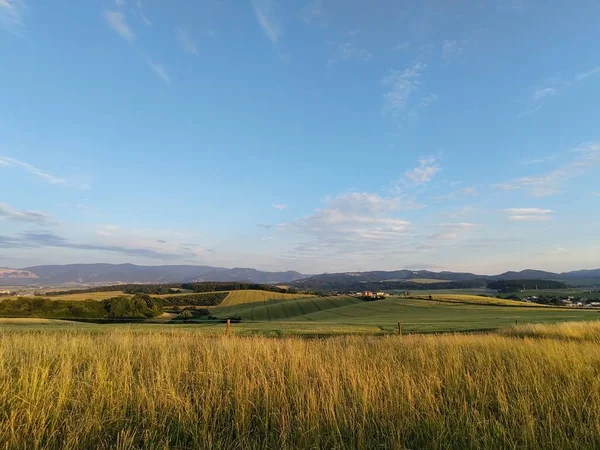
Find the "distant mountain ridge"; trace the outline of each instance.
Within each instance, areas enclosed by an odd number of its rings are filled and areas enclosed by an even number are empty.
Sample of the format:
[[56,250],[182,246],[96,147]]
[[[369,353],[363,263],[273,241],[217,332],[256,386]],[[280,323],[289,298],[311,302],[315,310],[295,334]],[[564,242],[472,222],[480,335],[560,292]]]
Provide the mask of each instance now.
[[539,279],[572,282],[589,279],[600,279],[600,269],[586,270],[558,273],[536,270],[509,271],[496,275],[482,275],[466,272],[415,270],[376,271],[329,273],[314,275],[305,275],[295,271],[270,272],[249,268],[227,268],[199,265],[177,265],[145,266],[130,264],[110,264],[98,263],[91,264],[47,265],[33,266],[20,269],[0,268],[0,284],[11,285],[54,285],[77,284],[142,283],[172,283],[202,281],[247,282],[267,284],[291,284],[297,288],[317,289],[321,286],[342,286],[346,284],[388,282],[424,282],[428,280],[452,282],[458,282],[502,280],[526,280]]
[[467,273],[446,271],[436,272],[425,270],[409,270],[329,273],[317,275],[292,282],[295,287],[309,289],[333,288],[342,289],[346,287],[356,287],[358,283],[384,283],[388,282],[425,283],[429,280],[450,283],[458,282],[532,280],[552,280],[566,282],[574,282],[587,279],[600,279],[600,269],[557,273],[528,269],[520,271],[511,271],[496,275],[480,275],[472,273]]
[[307,276],[294,271],[276,272],[269,272],[248,268],[235,268],[231,269],[211,266],[179,265],[149,266],[142,266],[131,264],[99,264],[46,265],[36,266],[19,269],[0,269],[0,284],[21,285],[55,285],[78,284],[141,283],[170,283],[204,281],[221,281],[228,282],[233,281],[269,284],[286,284]]

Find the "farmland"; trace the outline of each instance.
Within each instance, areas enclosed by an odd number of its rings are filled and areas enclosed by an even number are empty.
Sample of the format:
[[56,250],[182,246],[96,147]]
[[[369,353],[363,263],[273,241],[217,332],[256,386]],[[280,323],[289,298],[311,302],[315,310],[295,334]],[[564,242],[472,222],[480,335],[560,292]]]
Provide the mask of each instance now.
[[84,449],[91,448],[207,448],[535,448],[588,449],[600,447],[600,328],[596,323],[574,326],[590,330],[571,340],[573,325],[544,326],[545,335],[532,335],[529,328],[516,329],[514,336],[506,334],[364,337],[337,337],[324,340],[208,337],[194,328],[128,328],[118,327],[62,330],[54,329],[3,328],[0,332],[0,401],[4,411],[0,418],[0,441],[8,448]]
[[[103,317],[128,317],[139,326],[193,326],[208,334],[222,333],[225,318],[236,318],[232,333],[240,335],[309,335],[328,336],[340,334],[388,334],[397,332],[399,321],[404,332],[411,333],[467,332],[489,330],[520,324],[594,320],[600,318],[598,310],[582,310],[548,307],[522,302],[480,296],[452,294],[435,294],[431,296],[415,296],[408,298],[394,295],[383,300],[367,301],[351,296],[336,296],[322,297],[255,290],[238,290],[229,292],[170,295],[152,295],[156,300],[163,303],[168,312],[144,319],[138,311],[125,312],[123,316],[105,313],[104,306],[88,302],[80,303],[87,308],[85,317],[96,318],[101,322]],[[70,294],[65,296],[47,297],[39,314],[33,310],[36,302],[21,306],[15,305],[5,317],[19,317],[65,319],[73,318],[80,300],[72,300],[72,307],[65,298],[84,294]],[[187,306],[191,308],[203,308],[208,312],[193,317],[182,323],[177,313]],[[59,309],[50,309],[54,301],[65,303]],[[69,323],[64,321],[50,322],[56,327]],[[104,297],[105,292],[96,292],[98,299]],[[16,323],[8,321],[7,326]]]

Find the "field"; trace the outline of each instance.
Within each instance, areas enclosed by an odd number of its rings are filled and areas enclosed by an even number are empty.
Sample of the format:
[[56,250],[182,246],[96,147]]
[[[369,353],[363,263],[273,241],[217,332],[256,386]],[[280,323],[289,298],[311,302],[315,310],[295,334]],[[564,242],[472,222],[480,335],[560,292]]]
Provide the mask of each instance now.
[[292,300],[300,298],[311,297],[307,295],[297,294],[291,294],[267,291],[255,290],[235,290],[230,292],[228,296],[222,304],[224,306],[229,306],[241,304],[263,304],[271,300]]
[[381,448],[386,449],[419,448],[530,448],[591,449],[600,447],[600,325],[592,324],[584,339],[570,340],[567,324],[549,334],[555,338],[530,338],[527,329],[517,330],[514,336],[500,334],[366,337],[340,337],[321,340],[207,337],[191,328],[161,328],[164,331],[115,328],[61,331],[12,328],[0,330],[0,440],[5,448],[81,449],[96,448],[141,449],[214,449]]
[[475,295],[461,294],[432,294],[425,296],[415,294],[413,298],[423,298],[446,302],[467,303],[473,304],[505,306],[526,307],[531,307],[542,308],[547,306],[537,304],[524,302],[513,300],[501,299],[493,297],[487,297]]

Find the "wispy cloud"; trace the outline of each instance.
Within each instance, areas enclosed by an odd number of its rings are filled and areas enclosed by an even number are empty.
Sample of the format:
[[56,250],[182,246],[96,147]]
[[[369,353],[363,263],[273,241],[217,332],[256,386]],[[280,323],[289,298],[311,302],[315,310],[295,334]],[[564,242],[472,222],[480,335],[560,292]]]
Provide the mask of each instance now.
[[50,184],[59,185],[68,185],[67,181],[63,178],[57,177],[27,163],[10,157],[0,156],[0,165],[18,167]]
[[517,118],[522,118],[530,115],[540,110],[549,99],[558,95],[558,94],[567,90],[573,86],[583,82],[590,78],[600,75],[600,65],[587,71],[582,72],[566,77],[550,77],[543,81],[543,83],[534,89],[529,100],[527,101],[528,105],[524,110],[517,114]]
[[467,42],[466,40],[456,41],[458,40],[446,40],[442,42],[442,53],[441,57],[445,60],[449,60],[461,56],[464,52],[464,47]]
[[196,43],[192,39],[188,33],[188,32],[181,28],[177,28],[176,31],[178,41],[181,47],[187,52],[191,54],[198,55],[197,47]]
[[392,48],[392,50],[401,52],[408,51],[410,48],[410,43],[406,42],[402,42],[397,44]]
[[329,67],[333,66],[337,61],[347,61],[364,62],[369,61],[372,57],[371,53],[364,49],[356,47],[355,45],[349,42],[344,42],[338,44],[335,48],[335,52],[328,62]]
[[0,0],[0,27],[14,34],[19,35],[23,32],[24,26],[23,18],[27,10],[27,6],[23,0]]
[[279,210],[283,210],[287,208],[289,206],[286,204],[272,204],[273,208]]
[[440,202],[450,200],[462,199],[463,198],[472,197],[478,195],[477,190],[473,187],[465,187],[467,188],[462,188],[444,195],[433,197],[433,201]]
[[382,112],[383,116],[388,116],[396,118],[403,116],[413,120],[421,110],[429,106],[437,99],[437,95],[433,94],[429,94],[422,97],[415,103],[413,99],[421,87],[423,74],[427,66],[424,63],[418,62],[402,71],[393,70],[388,76],[383,79],[382,83],[387,89],[384,93],[384,106]]
[[312,0],[302,8],[299,15],[300,19],[301,19],[308,24],[312,24],[316,22],[323,23],[323,20],[325,12],[323,6],[323,0]]
[[41,212],[37,211],[22,211],[16,210],[4,203],[0,203],[0,218],[4,218],[16,221],[31,223],[35,224],[42,225],[49,223],[49,216]]
[[275,12],[275,0],[253,0],[253,7],[256,18],[262,30],[273,44],[277,44],[282,34],[282,30]]
[[540,88],[535,90],[533,94],[533,100],[534,102],[538,102],[542,100],[547,97],[555,95],[557,91],[555,87],[547,87],[543,88]]
[[150,68],[164,81],[169,84],[170,82],[170,78],[164,66],[147,59],[146,61]]
[[[104,13],[104,17],[107,23],[117,34],[130,43],[151,70],[160,78],[167,83],[170,84],[170,78],[166,69],[163,65],[155,62],[143,52],[137,48],[134,42],[135,38],[135,35],[131,27],[128,25],[124,11],[112,11],[106,10]],[[117,3],[117,6],[124,6],[124,1],[121,5]]]
[[106,10],[104,13],[104,17],[109,26],[120,36],[130,42],[133,42],[135,38],[135,34],[127,23],[124,12],[118,11],[112,11]]
[[562,166],[550,172],[533,176],[522,177],[505,183],[500,183],[493,186],[504,191],[517,190],[524,190],[531,196],[538,197],[551,195],[560,192],[560,187],[569,180],[589,172],[593,168],[600,165],[600,142],[592,142],[583,144],[572,151],[573,158]]
[[429,240],[438,240],[447,241],[456,240],[464,237],[465,233],[469,232],[477,228],[479,225],[467,222],[460,222],[458,223],[443,223],[438,225],[439,231],[429,236]]
[[427,156],[419,159],[419,165],[405,173],[404,181],[406,185],[413,186],[423,185],[431,181],[432,179],[441,169],[439,165],[439,157],[435,156]]
[[534,221],[532,222],[546,221],[550,220],[554,211],[550,209],[534,208],[510,208],[502,210],[507,216],[509,220],[514,221]]
[[599,66],[587,71],[576,74],[575,79],[577,82],[583,81],[591,77],[600,75],[600,66]]
[[342,253],[358,248],[377,247],[391,241],[396,241],[406,235],[410,225],[408,221],[393,216],[393,214],[411,206],[403,204],[400,198],[381,197],[376,194],[361,192],[349,192],[328,200],[325,208],[319,209],[307,216],[279,225],[280,229],[297,232],[308,236],[312,238],[311,242],[301,245],[301,252],[312,252],[318,249],[325,252]]

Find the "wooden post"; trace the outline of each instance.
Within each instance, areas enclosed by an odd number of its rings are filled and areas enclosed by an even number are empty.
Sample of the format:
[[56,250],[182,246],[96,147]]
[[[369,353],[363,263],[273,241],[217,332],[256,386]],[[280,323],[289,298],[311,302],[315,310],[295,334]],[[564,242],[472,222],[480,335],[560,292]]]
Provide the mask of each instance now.
[[230,319],[228,318],[226,322],[226,331],[225,335],[227,336],[230,336],[231,325],[230,324]]
[[397,324],[398,326],[398,334],[401,335],[402,335],[402,332],[401,323],[399,320]]
[[515,319],[515,325],[518,325],[518,319]]

